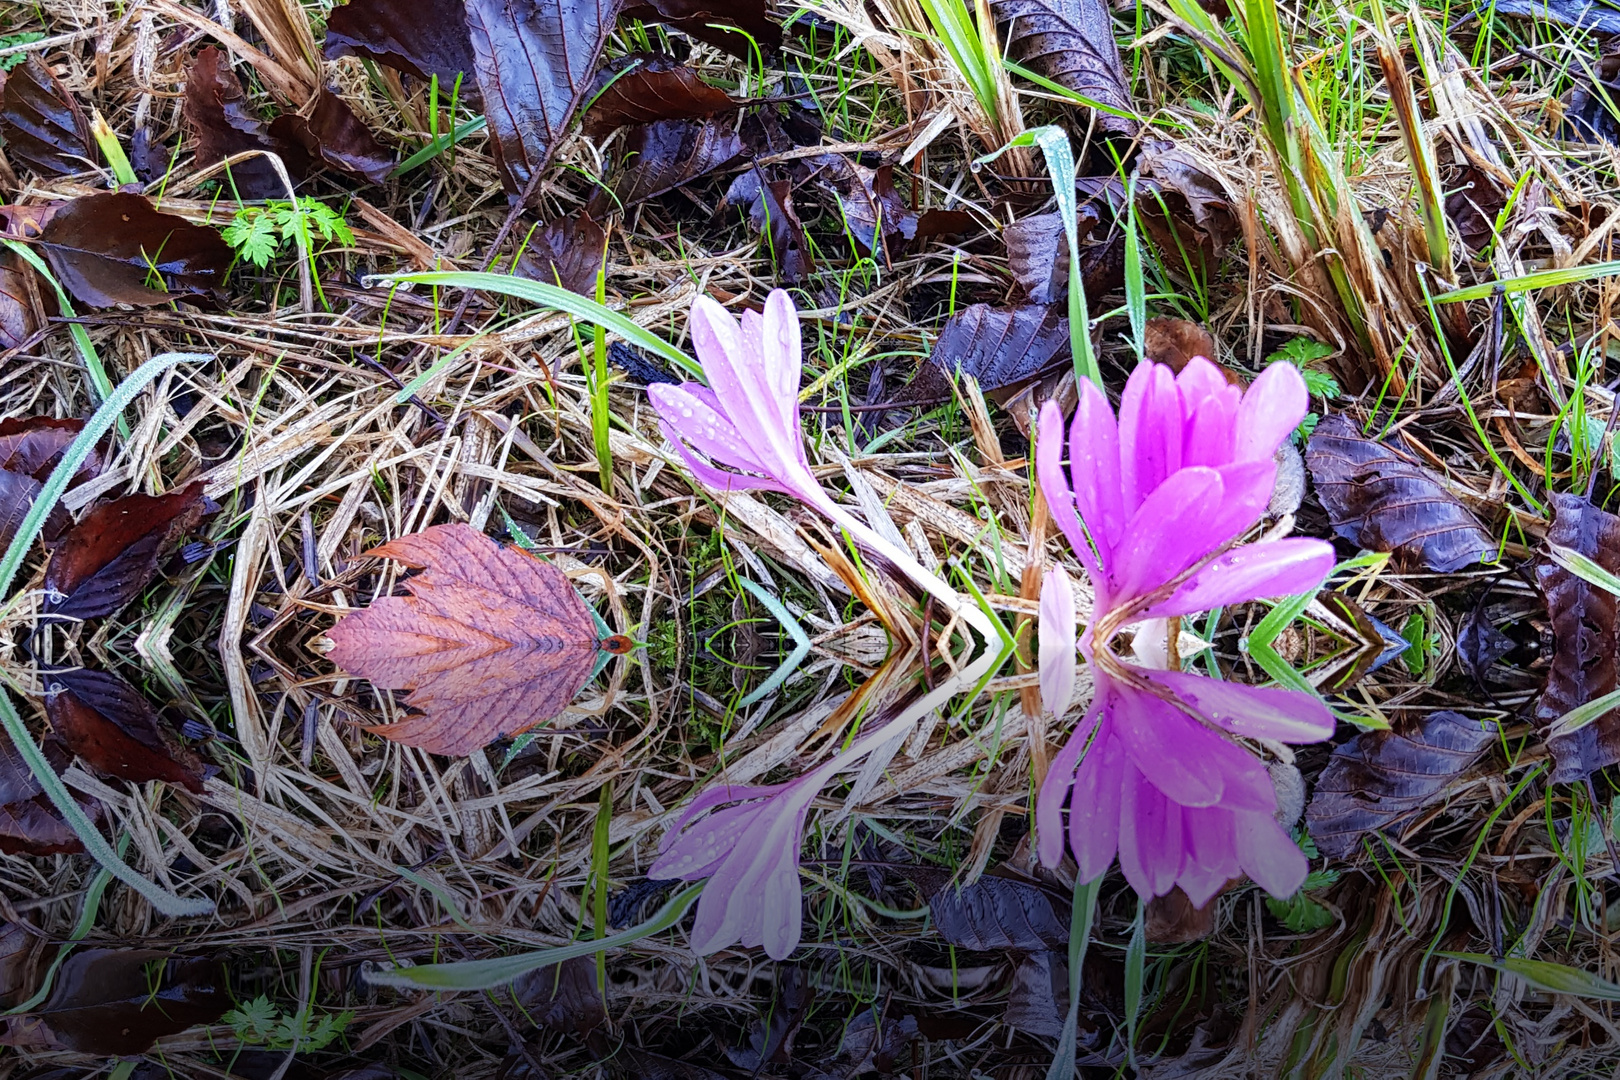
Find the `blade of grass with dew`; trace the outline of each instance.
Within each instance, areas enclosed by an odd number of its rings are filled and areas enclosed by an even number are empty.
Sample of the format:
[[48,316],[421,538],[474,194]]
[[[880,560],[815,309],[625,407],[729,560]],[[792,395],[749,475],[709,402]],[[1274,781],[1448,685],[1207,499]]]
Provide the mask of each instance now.
[[1131,342],[1138,361],[1145,357],[1146,291],[1135,201],[1135,178],[1134,173],[1126,182],[1126,226],[1124,238],[1124,265],[1126,304],[1131,334]]
[[528,973],[572,959],[626,946],[674,926],[701,893],[705,883],[700,882],[688,886],[672,897],[647,921],[612,936],[558,947],[485,960],[435,964],[364,971],[363,977],[370,985],[408,989],[426,989],[446,991],[472,991],[490,989],[508,984]]
[[1479,284],[1435,295],[1433,299],[1437,303],[1449,303],[1485,299],[1497,293],[1510,294],[1583,282],[1597,278],[1620,274],[1620,260],[1573,267],[1538,271],[1517,277]]
[[1038,146],[1045,157],[1069,248],[1070,263],[1069,284],[1069,314],[1072,355],[1076,380],[1089,379],[1100,388],[1102,384],[1099,368],[1091,347],[1088,308],[1083,288],[1078,247],[1076,172],[1068,133],[1056,126],[1048,125],[1021,133],[999,150],[975,160],[972,164],[975,169],[995,160],[1014,146]]
[[1076,1074],[1075,1058],[1077,1050],[1079,1001],[1082,987],[1082,969],[1089,943],[1098,894],[1106,874],[1088,882],[1081,882],[1077,874],[1072,903],[1068,961],[1069,1006],[1056,1053],[1045,1080],[1071,1080]]
[[1587,971],[1560,963],[1515,957],[1496,958],[1487,954],[1440,951],[1437,955],[1463,962],[1480,965],[1521,979],[1537,989],[1547,992],[1610,1001],[1620,1001],[1620,985]]
[[[112,384],[85,327],[77,321],[69,322],[70,333],[85,365],[97,401],[105,401],[112,395]],[[0,239],[5,246],[23,259],[53,287],[62,317],[75,320],[76,315],[66,291],[41,257],[27,245],[10,239]],[[128,437],[127,427],[120,417],[119,424],[120,435]]]
[[799,623],[785,607],[762,587],[750,579],[739,579],[739,584],[763,604],[795,642],[795,648],[760,686],[743,698],[738,704],[738,708],[745,708],[760,700],[779,687],[795,670],[812,649],[812,642]]
[[1552,561],[1564,569],[1585,581],[1614,595],[1620,596],[1620,577],[1611,573],[1587,556],[1571,548],[1556,544],[1549,544],[1548,549]]
[[485,339],[489,335],[481,332],[459,345],[408,382],[395,394],[394,403],[403,405],[419,393],[429,382],[442,373],[471,348]]
[[527,301],[547,309],[564,313],[617,334],[632,344],[667,360],[693,376],[702,377],[701,366],[673,345],[640,326],[626,316],[590,299],[555,285],[497,274],[469,271],[432,271],[405,274],[367,276],[362,282],[367,288],[381,285],[420,284],[436,287],[463,288],[493,293]]
[[[598,322],[594,327],[593,338],[594,351],[591,386],[592,413],[591,418],[594,446],[598,462],[600,486],[605,493],[611,495],[613,491],[613,460],[610,437],[611,414],[609,401],[605,330]],[[606,249],[604,245],[602,262],[598,270],[596,286],[596,302],[605,308],[606,292]]]
[[390,174],[390,178],[397,178],[424,164],[450,149],[463,140],[483,130],[488,125],[485,117],[480,116],[458,125],[452,132],[433,138],[429,143],[400,162]]
[[1615,709],[1620,708],[1620,690],[1615,690],[1591,700],[1568,711],[1547,727],[1544,738],[1549,739],[1566,736],[1579,731]]
[[[0,598],[8,595],[10,587],[47,518],[98,441],[108,432],[134,398],[163,372],[182,362],[205,362],[213,358],[207,354],[167,353],[149,359],[116,386],[69,446],[39,493],[0,561]],[[161,913],[170,917],[205,915],[215,910],[211,899],[182,899],[139,875],[115,854],[47,761],[5,692],[0,690],[0,722],[39,785],[95,861],[142,896]]]

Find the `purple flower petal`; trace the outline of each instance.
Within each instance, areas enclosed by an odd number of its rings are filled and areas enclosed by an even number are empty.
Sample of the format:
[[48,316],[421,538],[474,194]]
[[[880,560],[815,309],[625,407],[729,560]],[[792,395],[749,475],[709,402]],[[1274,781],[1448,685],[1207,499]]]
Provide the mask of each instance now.
[[1040,595],[1038,668],[1043,705],[1056,717],[1061,718],[1067,711],[1074,691],[1077,630],[1072,589],[1068,578],[1061,567],[1055,567],[1046,574]]
[[764,363],[761,368],[763,384],[770,400],[779,405],[778,417],[784,430],[795,432],[795,446],[802,452],[802,440],[797,437],[799,418],[798,400],[802,367],[801,331],[797,313],[787,292],[774,288],[767,298],[762,329]]
[[1318,742],[1331,737],[1335,727],[1334,715],[1321,700],[1312,695],[1274,687],[1251,687],[1181,672],[1157,671],[1142,674],[1165,687],[1209,720],[1240,736],[1271,739],[1294,744]]
[[1215,532],[1222,509],[1223,484],[1217,471],[1202,467],[1179,470],[1149,495],[1133,515],[1116,550],[1114,564],[1108,568],[1112,595],[1118,604],[1148,592],[1175,577],[1221,543]]
[[1152,694],[1123,684],[1112,685],[1106,717],[1110,729],[1130,760],[1167,797],[1184,806],[1210,806],[1220,803],[1226,783],[1222,763],[1212,756],[1211,741],[1220,742],[1220,737],[1199,727],[1198,722]]
[[672,442],[684,440],[715,463],[762,476],[769,475],[770,470],[753,449],[742,440],[736,427],[724,412],[712,391],[694,382],[679,385],[659,384],[648,387],[648,396],[665,425],[680,436]]
[[1101,591],[1105,588],[1104,576],[1093,553],[1075,509],[1075,497],[1061,463],[1064,446],[1061,408],[1050,399],[1043,405],[1037,429],[1036,452],[1036,470],[1038,482],[1053,519],[1065,536],[1093,582],[1094,589]]
[[1175,379],[1180,401],[1184,426],[1190,421],[1197,411],[1207,406],[1209,400],[1227,390],[1237,390],[1229,382],[1220,368],[1206,356],[1195,356],[1176,374]]
[[744,804],[716,811],[701,821],[679,832],[672,841],[666,835],[666,844],[648,871],[648,877],[655,879],[695,880],[713,875],[721,864],[734,852],[761,809],[760,804]]
[[1291,363],[1280,362],[1269,365],[1245,392],[1238,410],[1234,457],[1237,462],[1272,459],[1278,447],[1304,418],[1309,404],[1309,395],[1302,376]]
[[1121,489],[1119,435],[1117,422],[1103,392],[1089,380],[1084,380],[1079,391],[1079,400],[1070,429],[1069,449],[1078,511],[1099,548],[1101,566],[1106,571],[1111,563],[1113,546],[1119,542],[1128,518]]
[[1202,567],[1166,600],[1149,608],[1144,617],[1167,617],[1192,614],[1227,605],[1301,594],[1319,588],[1336,563],[1332,547],[1324,541],[1305,538],[1290,538],[1237,547]]
[[1186,854],[1178,883],[1194,905],[1201,907],[1222,889],[1227,881],[1241,875],[1242,871],[1236,853],[1233,833],[1235,825],[1233,814],[1222,808],[1186,809],[1182,812],[1183,843]]
[[[1049,867],[1056,867],[1062,860],[1064,848],[1063,805],[1075,784],[1077,767],[1082,752],[1095,726],[1095,712],[1091,712],[1073,733],[1051,762],[1037,797],[1036,810],[1036,829],[1037,851],[1042,863]],[[1113,859],[1111,850],[1107,859]]]
[[718,469],[696,454],[679,435],[677,431],[665,423],[662,427],[666,437],[673,445],[697,480],[712,491],[722,494],[732,491],[767,490],[797,496],[799,492],[773,479]]
[[1185,422],[1184,439],[1183,466],[1202,466],[1217,467],[1231,463],[1236,429],[1236,419],[1241,400],[1241,390],[1222,381],[1222,385],[1200,402],[1197,409]]
[[1121,784],[1123,774],[1130,770],[1118,745],[1104,725],[1085,754],[1076,772],[1070,804],[1069,840],[1079,871],[1080,881],[1091,881],[1105,873],[1114,860],[1121,832]]
[[1173,887],[1182,864],[1181,808],[1168,800],[1134,766],[1123,769],[1121,787],[1119,853],[1121,870],[1138,895],[1145,898],[1162,895]]
[[1119,433],[1123,504],[1126,511],[1133,514],[1164,481],[1181,467],[1181,412],[1179,395],[1170,368],[1144,360],[1128,379],[1119,415]]
[[1261,518],[1267,507],[1275,487],[1276,467],[1275,460],[1269,457],[1264,460],[1223,465],[1216,470],[1222,475],[1223,495],[1221,511],[1212,527],[1213,534],[1220,537],[1218,546],[1238,538]]
[[1233,815],[1235,822],[1234,835],[1236,851],[1240,864],[1252,879],[1274,897],[1285,898],[1297,892],[1303,884],[1308,872],[1308,860],[1281,826],[1269,814],[1239,812]]

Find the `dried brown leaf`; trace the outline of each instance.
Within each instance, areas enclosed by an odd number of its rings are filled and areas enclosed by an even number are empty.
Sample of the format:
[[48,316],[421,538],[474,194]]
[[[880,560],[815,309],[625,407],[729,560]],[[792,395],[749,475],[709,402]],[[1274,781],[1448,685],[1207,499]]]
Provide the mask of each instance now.
[[80,196],[61,206],[45,226],[38,243],[61,284],[78,300],[95,308],[123,304],[142,306],[169,303],[178,297],[210,293],[220,285],[233,256],[218,231],[157,210],[145,196],[124,192]]
[[1008,397],[1018,388],[1069,361],[1070,337],[1065,305],[1031,305],[1009,308],[995,308],[979,303],[962,310],[947,321],[929,356],[929,363],[948,378],[959,372],[974,377],[985,392],[1004,391]]
[[808,238],[795,208],[791,183],[786,180],[768,181],[756,166],[734,178],[721,203],[721,210],[730,205],[745,208],[750,224],[767,238],[767,248],[777,272],[778,282],[785,285],[797,284],[814,269]]
[[45,176],[58,176],[84,172],[93,168],[98,159],[88,121],[73,95],[68,92],[36,53],[10,72],[0,93],[0,138],[10,159]]
[[[196,165],[207,166],[248,150],[279,154],[293,179],[301,178],[307,170],[308,156],[302,147],[283,138],[274,138],[269,127],[250,110],[242,85],[231,68],[229,54],[216,47],[201,48],[187,69],[182,112],[195,143]],[[226,185],[244,199],[287,199],[290,193],[269,159],[256,156],[230,165]]]
[[465,8],[458,0],[355,0],[332,9],[328,15],[323,51],[328,60],[350,55],[369,59],[384,66],[413,75],[425,82],[437,74],[442,94],[451,93],[461,75],[459,98],[475,109],[482,104],[477,85],[472,47],[467,28]]
[[104,1057],[142,1055],[158,1038],[218,1020],[231,1005],[221,964],[207,958],[177,958],[160,950],[92,948],[75,951],[63,963],[49,997],[31,1016],[41,1021],[58,1048]]
[[766,0],[631,0],[624,9],[624,17],[650,22],[662,22],[698,40],[713,44],[745,60],[752,56],[752,42],[767,50],[776,48],[782,41],[782,28],[767,17],[768,5]]
[[139,783],[154,780],[181,785],[199,794],[203,793],[204,766],[195,753],[181,743],[160,719],[144,696],[122,679],[108,673],[86,669],[62,669],[45,671],[46,709],[52,728],[64,745],[102,775]]
[[517,260],[513,273],[535,280],[557,285],[582,295],[594,297],[599,273],[605,262],[606,235],[598,223],[581,211],[552,221],[532,232],[526,247]]
[[281,145],[296,143],[308,157],[349,175],[377,184],[385,182],[395,166],[394,157],[342,99],[329,87],[323,87],[315,94],[309,117],[292,112],[276,118],[269,127],[271,138]]
[[597,75],[597,83],[605,87],[595,97],[585,115],[582,128],[587,135],[598,136],[622,126],[666,120],[697,119],[730,109],[737,105],[724,90],[704,82],[694,69],[662,54],[637,53],[613,60]]
[[69,531],[47,565],[45,612],[85,620],[114,613],[139,595],[157,573],[159,559],[199,522],[206,506],[201,480],[164,496],[130,495],[97,506]]

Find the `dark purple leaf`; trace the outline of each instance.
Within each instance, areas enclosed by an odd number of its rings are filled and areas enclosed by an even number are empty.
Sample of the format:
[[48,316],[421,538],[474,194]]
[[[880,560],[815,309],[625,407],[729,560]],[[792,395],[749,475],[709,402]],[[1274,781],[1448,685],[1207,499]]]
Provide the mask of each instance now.
[[1497,740],[1496,726],[1449,711],[1437,711],[1424,718],[1420,727],[1405,735],[1390,731],[1364,732],[1336,749],[1319,779],[1306,813],[1308,831],[1322,853],[1339,859],[1352,853],[1363,834],[1390,829],[1419,810],[1444,798],[1449,784],[1473,765]]
[[512,994],[526,1014],[542,1025],[562,1033],[584,1036],[607,1022],[602,990],[597,982],[595,961],[590,957],[569,959],[558,965],[541,969],[522,976],[511,987]]
[[[1616,690],[1620,635],[1616,597],[1548,560],[1538,563],[1536,571],[1554,629],[1555,648],[1546,688],[1536,707],[1536,718],[1544,724],[1552,723],[1571,710]],[[1555,514],[1546,542],[1573,550],[1591,559],[1611,573],[1620,572],[1620,518],[1599,508],[1578,494],[1553,494]],[[1620,761],[1620,710],[1612,710],[1576,731],[1547,740],[1554,760],[1553,781],[1564,783],[1582,782],[1594,771]]]
[[10,72],[0,93],[0,138],[4,143],[6,152],[14,162],[45,176],[58,176],[84,172],[91,169],[98,158],[87,119],[74,97],[65,89],[38,55],[30,55],[25,62]]
[[1620,13],[1613,5],[1602,0],[1494,0],[1493,12],[1497,15],[1522,17],[1535,23],[1550,21],[1607,35],[1620,34]]
[[595,83],[606,88],[597,93],[593,86],[594,98],[585,115],[582,127],[586,134],[596,136],[626,125],[650,123],[661,120],[699,119],[732,108],[737,104],[725,91],[704,82],[694,69],[662,54],[638,53],[616,59],[602,68]]
[[1055,951],[1044,950],[1017,956],[1013,967],[1006,1006],[1002,1016],[1002,1023],[1028,1034],[1048,1038],[1057,1038],[1063,1030],[1068,1008],[1068,977],[1066,960]]
[[20,261],[12,252],[6,251],[0,258],[0,352],[19,347],[35,332],[35,319],[27,276],[33,272],[23,267]]
[[750,39],[762,49],[771,50],[781,45],[782,28],[767,17],[768,5],[766,0],[631,0],[624,9],[625,17],[650,22],[662,22],[698,40],[713,44],[745,60],[753,55]]
[[199,794],[203,791],[203,766],[196,754],[176,739],[140,692],[115,675],[81,668],[44,671],[46,710],[53,730],[66,746],[100,774],[139,783],[154,780],[182,785]]
[[175,546],[202,518],[205,499],[201,480],[164,496],[130,495],[97,506],[69,531],[53,555],[45,575],[46,611],[60,616],[87,619],[114,613],[140,594],[156,574],[160,557]]
[[[83,420],[40,417],[24,417],[0,421],[0,469],[26,474],[44,482],[59,462],[62,455],[83,428]],[[73,482],[80,483],[99,475],[103,466],[102,455],[93,451],[76,473]]]
[[616,21],[620,0],[465,0],[466,25],[494,152],[504,187],[510,197],[521,196],[536,171],[543,169],[585,98],[603,46]]
[[523,253],[519,256],[514,271],[517,275],[565,288],[585,296],[594,297],[599,273],[604,264],[606,236],[601,227],[584,212],[577,212],[550,222],[531,233]]
[[201,958],[175,958],[159,950],[93,948],[76,951],[63,963],[49,998],[33,1015],[42,1021],[61,1048],[102,1057],[140,1055],[159,1038],[217,1020],[232,1005],[219,961]]
[[892,260],[917,233],[918,221],[894,186],[892,165],[883,165],[874,170],[839,155],[824,155],[811,161],[818,169],[816,174],[818,182],[830,188],[842,212],[844,222],[857,244],[864,252],[880,256],[886,266],[892,265]]
[[341,98],[328,87],[323,87],[315,96],[311,113],[307,118],[295,113],[284,114],[271,123],[269,130],[273,139],[282,144],[294,142],[311,158],[340,171],[379,185],[388,178],[395,165],[393,156]]
[[180,296],[206,294],[220,286],[233,255],[218,231],[157,210],[145,196],[119,192],[76,197],[58,209],[45,227],[38,243],[61,284],[78,300],[95,308],[123,304],[142,306],[168,303]]
[[348,55],[359,56],[426,81],[437,74],[442,94],[447,98],[462,75],[459,98],[473,108],[481,106],[464,6],[457,0],[356,0],[333,9],[328,16],[323,53],[329,60]]
[[1015,951],[1031,953],[1068,948],[1068,911],[1060,916],[1052,897],[1038,883],[988,873],[969,885],[959,887],[942,871],[921,867],[906,867],[901,870],[926,896],[937,934],[946,943],[973,951]]
[[[40,786],[8,735],[0,730],[0,853],[40,855],[75,853],[83,850],[82,842],[61,817]],[[54,742],[48,748],[47,759],[59,773],[69,759],[65,752],[57,753]],[[99,807],[91,803],[84,808],[93,816],[99,813]]]
[[654,358],[622,341],[616,340],[608,344],[608,360],[642,385],[653,385],[659,383],[679,384],[686,380],[675,375]]
[[985,391],[1012,391],[1045,373],[1069,362],[1070,340],[1068,320],[1063,305],[1033,305],[1011,308],[995,308],[977,303],[961,310],[946,323],[929,357],[929,362],[948,378],[959,372],[974,377]]
[[[279,154],[292,178],[299,179],[307,170],[308,156],[299,145],[273,136],[268,126],[250,109],[240,82],[231,68],[229,55],[219,48],[209,47],[200,50],[187,70],[182,111],[195,142],[195,159],[198,166],[207,166],[248,150]],[[287,187],[269,160],[257,155],[230,165],[226,188],[232,189],[243,199],[288,199]]]
[[769,253],[781,284],[792,285],[801,282],[814,267],[806,235],[793,203],[792,185],[788,180],[767,181],[757,167],[738,175],[731,184],[721,204],[746,208],[750,224],[765,236]]
[[[1106,0],[990,0],[990,7],[999,25],[1003,26],[1005,47],[1010,57],[1039,75],[1111,108],[1126,113],[1134,112],[1127,79],[1115,37],[1110,8]],[[1139,125],[1133,121],[1100,110],[1096,112],[1097,127],[1107,134],[1134,135]]]
[[1403,563],[1442,573],[1455,572],[1496,558],[1497,546],[1470,512],[1444,486],[1437,474],[1400,454],[1393,446],[1364,437],[1350,420],[1341,415],[1323,418],[1314,431],[1305,457],[1320,498],[1338,534],[1368,550],[1395,553]]
[[730,163],[743,153],[744,144],[731,125],[712,120],[667,120],[640,126],[632,130],[626,141],[626,163],[615,190],[620,203],[629,206],[680,187]]

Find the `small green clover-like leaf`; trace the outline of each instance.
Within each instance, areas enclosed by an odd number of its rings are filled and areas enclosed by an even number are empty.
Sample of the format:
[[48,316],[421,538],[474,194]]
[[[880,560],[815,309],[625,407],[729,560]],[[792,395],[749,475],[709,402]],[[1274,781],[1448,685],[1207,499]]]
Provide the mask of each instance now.
[[268,1040],[276,1022],[278,1011],[277,1006],[262,994],[252,1001],[225,1013],[222,1020],[231,1027],[238,1038],[245,1042],[262,1043]]
[[1335,917],[1327,908],[1308,897],[1308,892],[1326,887],[1337,881],[1340,875],[1339,871],[1313,871],[1308,875],[1299,892],[1284,900],[1267,897],[1266,903],[1269,910],[1293,933],[1309,933],[1332,925]]
[[280,241],[276,234],[276,227],[270,213],[254,208],[246,208],[237,213],[233,222],[222,230],[221,237],[245,260],[262,269],[266,266],[280,248]]
[[[0,49],[30,44],[43,40],[47,36],[42,32],[21,32],[7,35],[0,35]],[[0,71],[8,72],[26,61],[29,53],[25,51],[0,56]]]

